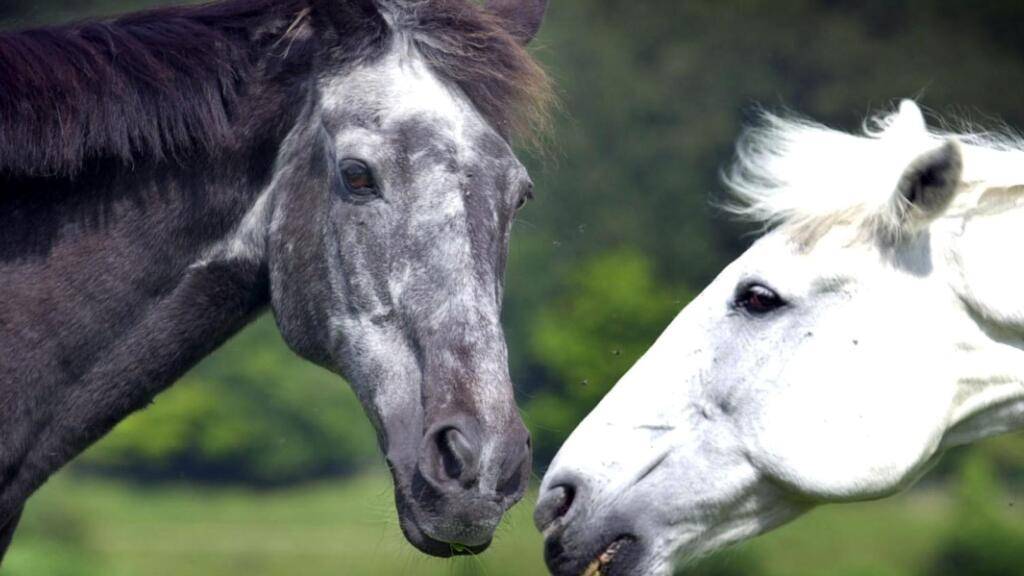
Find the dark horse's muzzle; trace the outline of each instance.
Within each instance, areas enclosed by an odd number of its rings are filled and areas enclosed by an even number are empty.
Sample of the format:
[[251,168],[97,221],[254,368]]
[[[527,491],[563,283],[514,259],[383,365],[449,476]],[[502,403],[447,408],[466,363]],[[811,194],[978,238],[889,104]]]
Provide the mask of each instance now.
[[531,464],[529,435],[517,414],[506,425],[486,427],[476,418],[457,416],[429,426],[415,457],[405,456],[402,460],[410,465],[400,467],[390,454],[388,459],[395,477],[397,503],[402,529],[408,540],[421,551],[439,557],[479,553],[487,548],[504,513],[522,498],[528,482]]

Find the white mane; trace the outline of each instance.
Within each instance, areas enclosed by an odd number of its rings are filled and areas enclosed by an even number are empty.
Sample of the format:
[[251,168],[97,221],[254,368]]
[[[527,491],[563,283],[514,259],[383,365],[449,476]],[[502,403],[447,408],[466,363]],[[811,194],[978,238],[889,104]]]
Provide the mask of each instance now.
[[791,229],[798,235],[815,238],[837,224],[865,226],[885,214],[902,173],[914,159],[952,139],[959,143],[963,156],[962,190],[1024,185],[1024,139],[1007,131],[999,132],[968,131],[959,132],[928,129],[921,111],[913,101],[904,100],[898,110],[870,118],[864,122],[863,134],[845,133],[805,119],[782,117],[768,113],[763,115],[761,125],[746,132],[737,146],[736,160],[723,179],[733,195],[727,210],[745,219],[761,223],[767,228],[779,226]]

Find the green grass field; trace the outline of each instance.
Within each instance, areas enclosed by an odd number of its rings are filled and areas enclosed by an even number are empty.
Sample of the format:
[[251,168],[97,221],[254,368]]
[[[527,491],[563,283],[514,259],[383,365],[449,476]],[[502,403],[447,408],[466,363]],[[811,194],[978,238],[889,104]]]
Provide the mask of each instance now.
[[518,507],[502,528],[494,547],[484,557],[438,561],[419,554],[403,541],[395,516],[390,484],[384,475],[361,476],[349,481],[311,485],[283,491],[262,492],[236,489],[143,488],[63,474],[53,480],[31,500],[21,528],[4,568],[4,576],[66,575],[147,576],[244,574],[248,576],[375,574],[414,574],[431,575],[486,574],[494,576],[541,573],[542,565],[538,536],[534,534],[527,507]]
[[[146,488],[61,473],[30,501],[23,524],[3,570],[4,576],[142,576],[199,575],[292,576],[381,574],[518,576],[545,574],[541,557],[541,542],[530,521],[531,501],[517,507],[504,524],[491,550],[477,559],[434,560],[418,554],[402,540],[395,518],[389,482],[382,474],[270,492],[182,487]],[[936,491],[918,490],[904,496],[873,503],[828,507],[816,511],[785,528],[717,558],[712,573],[736,573],[728,566],[757,564],[759,573],[775,576],[909,576],[919,573],[952,520],[947,497]]]

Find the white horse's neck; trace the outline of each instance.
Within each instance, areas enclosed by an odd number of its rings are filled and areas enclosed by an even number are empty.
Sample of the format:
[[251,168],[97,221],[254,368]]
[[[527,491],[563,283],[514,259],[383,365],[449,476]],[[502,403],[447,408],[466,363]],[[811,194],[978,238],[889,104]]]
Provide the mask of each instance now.
[[943,245],[945,270],[956,293],[968,313],[969,327],[962,331],[964,338],[957,345],[958,392],[949,430],[943,440],[943,446],[961,445],[1024,427],[1024,287],[1024,259],[1019,257],[1020,248],[1024,245],[1024,186],[994,187],[976,186],[962,194],[948,216],[934,225],[938,243]]

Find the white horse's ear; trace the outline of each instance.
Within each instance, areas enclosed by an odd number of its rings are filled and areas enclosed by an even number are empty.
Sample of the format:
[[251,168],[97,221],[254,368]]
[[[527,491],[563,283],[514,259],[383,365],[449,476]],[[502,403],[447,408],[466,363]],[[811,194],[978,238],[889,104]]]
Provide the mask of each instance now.
[[955,140],[948,140],[940,147],[922,154],[909,164],[900,179],[890,205],[890,217],[898,235],[903,232],[912,232],[926,225],[943,214],[950,205],[960,186],[963,162],[961,148]]
[[894,118],[893,123],[889,129],[902,134],[909,135],[917,135],[927,133],[927,126],[922,109],[912,100],[906,99],[901,101],[898,111]]

